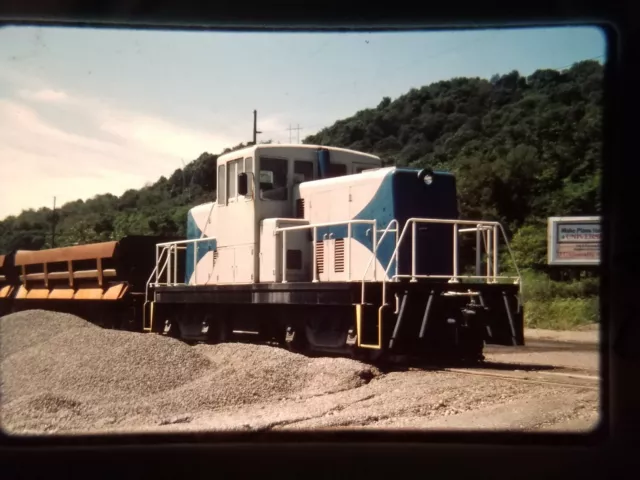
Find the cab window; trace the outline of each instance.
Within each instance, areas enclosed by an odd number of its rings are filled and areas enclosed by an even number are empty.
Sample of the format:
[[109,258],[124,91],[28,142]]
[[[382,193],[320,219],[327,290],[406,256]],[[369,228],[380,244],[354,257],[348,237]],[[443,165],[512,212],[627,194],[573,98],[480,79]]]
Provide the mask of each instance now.
[[296,160],[294,163],[294,184],[302,183],[303,182],[313,180],[314,176],[314,163],[310,161]]
[[284,201],[288,200],[288,160],[278,158],[260,157],[259,172],[259,178],[258,176],[259,185],[260,199],[268,201]]
[[218,169],[217,184],[218,182],[217,191],[217,201],[216,199],[218,205],[226,205],[226,182],[225,165],[218,165]]
[[347,168],[345,164],[334,163],[330,163],[329,168],[328,175],[327,175],[329,178],[334,177],[342,176],[347,174]]
[[227,176],[228,180],[227,187],[227,194],[229,200],[237,200],[237,188],[238,174],[243,172],[243,162],[241,158],[237,160],[232,160],[227,163]]

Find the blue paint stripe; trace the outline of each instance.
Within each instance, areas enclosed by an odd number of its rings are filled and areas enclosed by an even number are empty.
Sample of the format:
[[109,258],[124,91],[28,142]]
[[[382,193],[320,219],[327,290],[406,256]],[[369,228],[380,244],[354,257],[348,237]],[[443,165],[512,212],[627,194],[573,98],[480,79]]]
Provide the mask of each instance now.
[[[393,170],[385,175],[378,189],[369,202],[353,219],[358,220],[375,220],[379,239],[382,232],[395,217],[393,195]],[[376,257],[383,267],[387,267],[392,257],[395,246],[395,234],[388,233],[384,240],[378,244]],[[371,227],[365,224],[354,224],[352,228],[352,238],[373,253],[373,247],[372,232],[366,233]],[[335,226],[318,228],[318,240],[322,239],[324,235],[333,234],[334,239],[348,238],[348,225]],[[395,261],[394,261],[389,272],[395,271]]]
[[[195,247],[196,259],[196,263],[199,263],[202,258],[210,251],[215,251],[217,247],[217,242],[214,238],[210,240],[198,242],[197,244],[188,244],[186,251],[186,260],[185,283],[188,283],[195,269],[194,262],[194,249]],[[187,225],[187,239],[191,240],[201,238],[202,232],[197,225],[191,211],[188,212]]]

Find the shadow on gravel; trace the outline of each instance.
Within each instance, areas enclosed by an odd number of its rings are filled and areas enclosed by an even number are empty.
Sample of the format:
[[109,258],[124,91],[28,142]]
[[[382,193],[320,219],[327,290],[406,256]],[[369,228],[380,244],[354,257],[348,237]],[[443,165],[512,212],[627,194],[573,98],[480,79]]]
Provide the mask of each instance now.
[[443,371],[449,368],[481,369],[484,370],[489,369],[499,371],[525,371],[530,372],[556,370],[558,367],[548,365],[494,362],[443,362],[427,361],[420,359],[410,359],[391,363],[387,363],[375,366],[383,373],[401,372],[421,370],[422,371]]
[[574,342],[542,340],[528,340],[525,346],[505,346],[489,345],[485,347],[485,352],[495,354],[524,353],[544,353],[569,351],[576,352],[599,352],[600,346],[594,343],[582,343]]

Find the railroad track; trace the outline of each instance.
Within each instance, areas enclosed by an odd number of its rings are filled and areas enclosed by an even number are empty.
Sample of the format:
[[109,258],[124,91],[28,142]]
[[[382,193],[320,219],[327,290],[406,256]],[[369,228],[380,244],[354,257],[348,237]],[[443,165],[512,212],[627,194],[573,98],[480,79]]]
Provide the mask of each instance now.
[[586,389],[598,391],[600,389],[599,384],[599,377],[587,372],[563,368],[547,370],[518,370],[515,365],[514,370],[508,371],[480,367],[474,368],[450,368],[446,367],[439,370],[444,372],[463,375],[481,376],[490,377],[525,383],[541,384],[574,388]]

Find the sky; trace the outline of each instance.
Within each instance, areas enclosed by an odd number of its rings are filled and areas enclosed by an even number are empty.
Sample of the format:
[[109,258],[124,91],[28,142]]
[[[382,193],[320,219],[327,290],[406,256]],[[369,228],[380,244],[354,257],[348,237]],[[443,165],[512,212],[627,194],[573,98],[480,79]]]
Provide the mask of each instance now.
[[394,99],[413,88],[458,76],[487,78],[517,70],[525,76],[540,68],[565,68],[582,59],[605,60],[606,42],[603,32],[593,27],[393,33],[241,33],[88,29],[74,28],[7,27],[0,29],[0,220],[30,208],[50,207],[55,196],[58,205],[104,193],[119,195],[130,188],[139,188],[173,172],[205,152],[214,153],[252,139],[253,109],[258,111],[259,140],[293,143],[363,109],[375,107],[385,95]]

